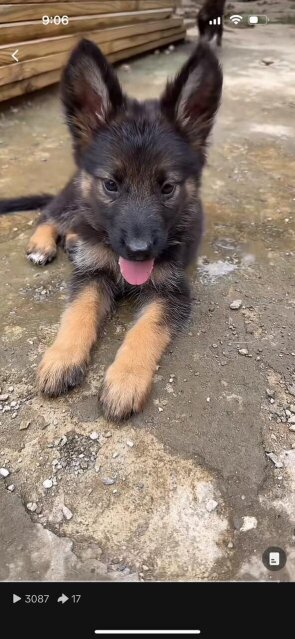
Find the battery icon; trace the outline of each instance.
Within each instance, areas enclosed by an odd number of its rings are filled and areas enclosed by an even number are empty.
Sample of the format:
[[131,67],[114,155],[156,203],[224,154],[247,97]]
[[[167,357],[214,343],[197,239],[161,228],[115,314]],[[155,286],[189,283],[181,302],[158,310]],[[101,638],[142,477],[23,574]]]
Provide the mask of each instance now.
[[248,24],[250,25],[263,24],[267,24],[269,21],[268,17],[265,15],[250,15],[252,16],[248,16]]

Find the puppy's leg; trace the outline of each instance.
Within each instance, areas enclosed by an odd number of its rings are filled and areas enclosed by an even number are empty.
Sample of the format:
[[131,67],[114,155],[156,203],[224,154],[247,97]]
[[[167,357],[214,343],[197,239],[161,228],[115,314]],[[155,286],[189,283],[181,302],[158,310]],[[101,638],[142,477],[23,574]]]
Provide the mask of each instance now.
[[40,391],[50,396],[57,396],[80,383],[84,376],[86,370],[86,366],[89,361],[92,347],[96,341],[98,328],[110,310],[113,300],[111,287],[102,279],[81,284],[74,294],[68,307],[62,316],[61,323],[55,342],[45,353],[38,369],[38,384]]
[[57,250],[57,241],[59,234],[57,225],[49,220],[40,223],[35,230],[29,242],[27,249],[27,256],[30,261],[38,265],[44,265],[50,262],[55,258]]
[[141,410],[151,389],[153,377],[160,359],[167,347],[175,330],[182,325],[190,310],[190,300],[189,295],[184,295],[185,300],[179,299],[176,295],[156,297],[143,308],[139,318],[133,327],[128,333],[118,352],[114,362],[107,371],[104,383],[103,393],[101,398],[106,416],[114,420],[123,419]]
[[73,231],[68,231],[65,236],[64,249],[67,254],[68,254],[69,258],[71,258],[73,253],[74,253],[76,244],[77,244],[79,238],[78,234]]

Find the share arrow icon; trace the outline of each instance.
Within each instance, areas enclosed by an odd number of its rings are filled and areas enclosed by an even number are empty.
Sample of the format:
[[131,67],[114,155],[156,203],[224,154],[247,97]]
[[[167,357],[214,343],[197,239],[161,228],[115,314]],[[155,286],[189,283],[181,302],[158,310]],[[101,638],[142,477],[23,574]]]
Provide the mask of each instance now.
[[62,603],[62,604],[66,603],[69,599],[69,597],[67,597],[64,593],[57,599],[58,603]]
[[13,594],[13,603],[16,603],[20,601],[21,599],[21,597],[15,594]]

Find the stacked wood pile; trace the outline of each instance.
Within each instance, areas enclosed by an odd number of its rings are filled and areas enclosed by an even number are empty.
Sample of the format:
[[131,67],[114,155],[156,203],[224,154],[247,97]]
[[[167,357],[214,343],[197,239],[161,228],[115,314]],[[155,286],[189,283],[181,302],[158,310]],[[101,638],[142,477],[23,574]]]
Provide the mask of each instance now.
[[[185,30],[182,18],[176,18],[174,12],[179,0],[82,0],[76,1],[40,0],[10,0],[10,4],[4,4],[0,2],[0,102],[59,81],[61,70],[72,48],[82,37],[86,37],[97,43],[112,62],[133,56],[180,40],[185,37]],[[11,56],[17,50],[18,63]]]

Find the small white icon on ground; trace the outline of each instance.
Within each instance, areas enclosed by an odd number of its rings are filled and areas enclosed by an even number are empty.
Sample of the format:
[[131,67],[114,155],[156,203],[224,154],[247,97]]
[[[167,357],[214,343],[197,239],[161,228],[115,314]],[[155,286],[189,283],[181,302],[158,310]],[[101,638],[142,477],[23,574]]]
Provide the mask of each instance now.
[[280,556],[279,552],[270,552],[269,557],[269,565],[272,566],[279,566],[280,564]]

